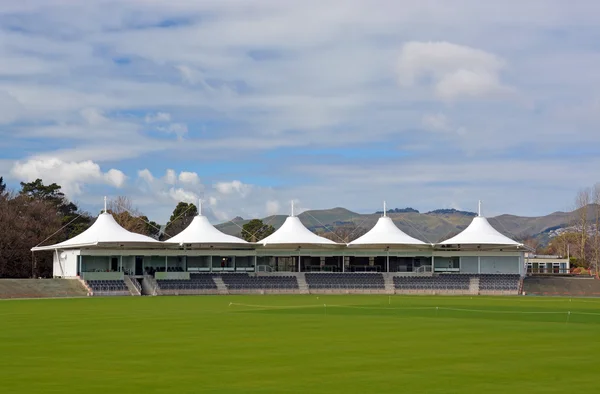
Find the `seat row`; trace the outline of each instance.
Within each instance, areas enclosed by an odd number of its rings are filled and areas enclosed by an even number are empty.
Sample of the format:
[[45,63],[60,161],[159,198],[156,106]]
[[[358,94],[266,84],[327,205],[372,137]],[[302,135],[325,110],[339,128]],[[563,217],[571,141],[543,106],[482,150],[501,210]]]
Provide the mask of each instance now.
[[385,284],[383,275],[379,273],[334,273],[328,274],[310,273],[306,273],[305,276],[309,289],[385,289]]
[[126,284],[123,280],[88,280],[87,283],[90,289],[95,293],[100,292],[128,292],[128,288]]

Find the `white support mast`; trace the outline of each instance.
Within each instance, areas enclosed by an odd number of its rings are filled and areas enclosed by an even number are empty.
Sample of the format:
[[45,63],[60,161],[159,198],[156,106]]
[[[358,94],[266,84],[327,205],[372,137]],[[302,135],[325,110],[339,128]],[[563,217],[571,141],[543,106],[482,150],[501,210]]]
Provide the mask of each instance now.
[[383,201],[383,217],[386,217],[386,201]]
[[198,200],[198,216],[202,216],[202,201],[200,197]]
[[293,218],[294,214],[294,200],[292,200],[291,203],[291,215]]
[[478,202],[478,216],[481,216],[481,205],[482,201],[480,199]]
[[104,213],[107,213],[107,198],[108,197],[104,196]]

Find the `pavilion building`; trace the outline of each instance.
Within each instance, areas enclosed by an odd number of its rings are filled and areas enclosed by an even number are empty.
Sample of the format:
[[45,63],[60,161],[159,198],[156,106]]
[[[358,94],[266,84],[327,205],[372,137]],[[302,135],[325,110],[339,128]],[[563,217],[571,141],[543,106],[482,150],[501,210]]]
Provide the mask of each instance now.
[[280,228],[270,235],[255,244],[258,262],[257,271],[284,271],[291,272],[324,271],[339,272],[343,270],[343,251],[344,245],[317,235],[304,226],[298,217],[294,215],[294,207],[292,202],[291,213]]
[[411,273],[435,274],[442,273],[491,274],[499,273],[524,275],[524,253],[530,250],[526,246],[505,236],[494,229],[481,213],[459,234],[442,242],[431,244],[410,236],[398,228],[385,211],[371,230],[348,244],[336,242],[313,233],[294,215],[293,204],[291,214],[277,231],[256,243],[252,243],[224,233],[215,228],[201,212],[201,205],[198,214],[182,232],[162,243],[150,237],[128,231],[119,225],[107,211],[106,207],[90,228],[73,238],[54,245],[33,247],[32,251],[53,250],[54,277],[93,279],[122,279],[124,275],[141,276],[148,273],[159,279],[190,279],[190,273],[215,272],[389,272],[399,275]]
[[395,272],[410,272],[417,271],[430,272],[432,255],[431,245],[408,235],[397,227],[391,218],[387,216],[385,201],[383,215],[379,218],[374,227],[362,236],[348,243],[346,254],[347,267],[345,271],[359,272],[364,271]]

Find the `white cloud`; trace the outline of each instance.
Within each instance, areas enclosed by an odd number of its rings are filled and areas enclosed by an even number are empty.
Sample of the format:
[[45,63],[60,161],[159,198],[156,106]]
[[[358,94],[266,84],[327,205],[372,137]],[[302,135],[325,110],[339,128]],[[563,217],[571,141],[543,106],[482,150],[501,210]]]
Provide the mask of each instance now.
[[165,182],[170,185],[174,185],[177,181],[178,178],[176,173],[175,171],[171,169],[167,169],[164,178]]
[[198,195],[195,193],[185,189],[181,188],[170,188],[168,192],[169,196],[175,201],[180,202],[184,202],[197,204],[198,200]]
[[278,201],[276,200],[268,200],[265,207],[267,215],[274,215],[279,213],[280,209],[280,205]]
[[250,191],[252,187],[249,185],[245,184],[238,180],[234,180],[229,182],[219,182],[214,185],[215,189],[220,193],[226,195],[234,193],[237,193],[243,197],[245,197]]
[[154,178],[151,172],[148,169],[138,170],[138,177],[142,179],[148,183],[152,183],[154,182]]
[[187,184],[196,185],[200,184],[200,180],[197,174],[198,173],[193,172],[181,171],[178,177],[179,181],[179,182]]
[[435,114],[428,114],[423,116],[422,123],[424,127],[428,130],[437,131],[449,131],[449,121],[445,115],[441,113],[437,113]]
[[217,205],[218,201],[216,197],[212,196],[211,197],[210,196],[208,200],[211,207],[212,205],[213,207]]
[[430,131],[446,133],[449,132],[453,132],[461,136],[467,134],[467,129],[462,126],[458,127],[454,126],[448,117],[442,113],[435,113],[433,114],[427,114],[422,117],[422,124],[425,129]]
[[171,121],[171,116],[169,113],[163,112],[156,112],[158,113],[151,114],[147,114],[145,117],[145,122],[148,123],[158,123],[167,122]]
[[398,63],[398,79],[402,87],[417,85],[428,79],[433,79],[434,95],[443,100],[450,100],[491,96],[506,93],[512,90],[508,87],[503,85],[500,79],[500,72],[505,66],[505,61],[494,54],[477,49],[447,42],[418,42],[414,41],[403,44]]
[[95,108],[85,108],[80,111],[81,116],[89,125],[93,126],[97,126],[108,123],[108,119],[103,115],[101,111]]
[[125,184],[127,178],[123,172],[119,170],[114,169],[110,169],[104,176],[108,183],[118,188],[122,188]]
[[104,184],[119,188],[124,186],[126,178],[125,174],[119,170],[111,169],[105,173],[101,171],[100,166],[92,161],[72,162],[65,162],[57,158],[51,158],[47,159],[31,159],[25,162],[16,162],[11,170],[11,174],[19,180],[32,181],[39,178],[48,183],[56,183],[60,185],[64,193],[71,197],[81,195],[86,184]]
[[182,139],[188,132],[188,129],[186,124],[182,123],[172,123],[165,127],[159,127],[157,128],[158,130],[169,134],[173,134],[177,136],[178,139]]

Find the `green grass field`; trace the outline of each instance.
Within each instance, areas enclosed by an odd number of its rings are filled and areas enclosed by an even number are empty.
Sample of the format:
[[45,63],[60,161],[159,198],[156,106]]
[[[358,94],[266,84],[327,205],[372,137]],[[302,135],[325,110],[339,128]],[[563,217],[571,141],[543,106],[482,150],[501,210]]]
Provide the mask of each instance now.
[[511,297],[326,296],[297,295],[281,296],[128,297],[49,300],[20,300],[0,301],[0,390],[4,393],[290,393],[590,393],[600,391],[597,366],[600,355],[600,299],[586,299]]

